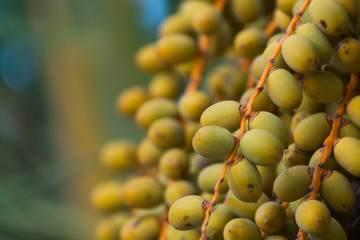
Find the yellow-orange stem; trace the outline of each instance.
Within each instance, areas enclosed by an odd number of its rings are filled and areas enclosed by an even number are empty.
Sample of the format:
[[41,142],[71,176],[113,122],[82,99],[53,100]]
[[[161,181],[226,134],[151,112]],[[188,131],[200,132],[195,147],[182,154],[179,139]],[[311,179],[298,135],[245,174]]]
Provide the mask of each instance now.
[[214,6],[218,11],[223,12],[225,6],[227,2],[227,0],[217,0],[214,5]]
[[255,77],[251,72],[248,76],[247,85],[247,89],[253,88],[255,85]]
[[273,35],[276,30],[277,30],[278,26],[274,18],[272,18],[272,19],[268,25],[265,30],[266,35],[269,37]]
[[206,227],[209,221],[211,211],[212,211],[216,204],[217,199],[220,193],[219,189],[220,187],[221,182],[222,183],[224,178],[227,171],[228,166],[232,164],[236,157],[237,150],[239,146],[239,141],[236,139],[234,147],[230,154],[226,160],[224,165],[220,176],[214,188],[214,195],[212,199],[205,212],[205,218],[202,225],[201,229],[202,233],[200,240],[204,240],[206,236]]
[[169,207],[166,207],[165,211],[164,212],[163,218],[161,220],[161,231],[160,235],[159,240],[167,240],[168,224],[169,226],[168,219],[168,215]]
[[241,120],[240,126],[240,130],[236,138],[236,143],[230,155],[225,162],[222,173],[214,189],[214,195],[212,199],[211,203],[205,212],[205,218],[202,225],[202,234],[199,240],[204,240],[206,236],[206,227],[209,221],[210,214],[216,203],[219,193],[219,188],[221,181],[224,177],[226,173],[228,166],[232,163],[233,159],[236,155],[237,150],[239,146],[239,142],[242,136],[245,132],[246,121],[250,118],[250,115],[252,111],[252,105],[255,99],[260,93],[263,89],[268,73],[269,75],[270,69],[274,66],[273,62],[276,57],[281,51],[281,47],[285,39],[292,34],[296,24],[308,6],[311,0],[305,0],[298,12],[298,14],[295,14],[288,27],[285,36],[281,40],[268,62],[256,87],[256,91],[252,96],[246,106],[246,111]]
[[210,44],[210,37],[207,35],[201,35],[199,39],[199,55],[196,60],[195,64],[190,74],[190,82],[187,87],[186,92],[192,92],[197,90],[197,89],[200,85],[202,81],[202,78],[206,63],[207,59],[207,52],[209,48]]
[[[313,174],[312,181],[310,186],[311,192],[310,196],[307,200],[316,200],[317,196],[320,186],[322,177],[324,173],[324,166],[328,158],[331,156],[333,148],[333,141],[337,138],[339,130],[341,126],[342,121],[342,117],[346,110],[346,106],[350,99],[353,91],[356,87],[358,83],[359,79],[359,74],[352,74],[350,82],[346,85],[343,98],[340,103],[335,113],[331,116],[332,127],[331,131],[329,135],[324,142],[324,150],[321,155],[320,159],[316,166]],[[306,240],[306,233],[299,230],[298,239],[302,240]]]
[[289,206],[289,202],[282,202],[281,206],[285,209]]
[[248,73],[251,66],[253,60],[251,59],[243,59],[239,62],[238,66],[238,70],[239,68],[242,72],[247,73]]

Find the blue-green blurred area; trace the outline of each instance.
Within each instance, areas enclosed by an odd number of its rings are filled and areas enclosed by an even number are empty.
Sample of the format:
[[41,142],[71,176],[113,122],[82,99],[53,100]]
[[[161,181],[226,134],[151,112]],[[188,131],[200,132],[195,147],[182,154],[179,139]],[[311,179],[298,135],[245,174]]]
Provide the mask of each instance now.
[[127,87],[134,85],[146,85],[151,76],[142,73],[134,64],[134,55],[139,47],[156,39],[158,26],[164,17],[173,12],[179,1],[166,0],[0,0],[0,239],[92,239],[96,221],[103,216],[90,205],[89,193],[95,184],[105,180],[115,178],[114,174],[103,169],[98,162],[98,151],[102,144],[109,140],[125,138],[137,142],[145,133],[132,120],[118,115],[115,108],[115,101],[118,94]]

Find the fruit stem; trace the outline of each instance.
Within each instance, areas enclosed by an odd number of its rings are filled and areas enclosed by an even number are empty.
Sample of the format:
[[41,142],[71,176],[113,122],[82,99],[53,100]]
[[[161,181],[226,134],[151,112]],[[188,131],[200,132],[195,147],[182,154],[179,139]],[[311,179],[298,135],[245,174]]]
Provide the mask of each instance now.
[[283,202],[282,201],[281,206],[285,209],[289,206],[289,202]]
[[168,221],[168,217],[169,207],[166,207],[166,208],[164,212],[163,217],[161,219],[161,231],[160,235],[159,240],[167,240],[167,235],[169,223]]
[[252,105],[255,99],[260,93],[263,89],[266,80],[271,68],[274,66],[274,60],[281,50],[281,47],[285,39],[291,35],[296,25],[300,18],[303,14],[310,3],[311,0],[305,0],[298,12],[293,18],[290,23],[287,29],[285,36],[281,40],[279,44],[275,50],[266,66],[258,83],[256,87],[256,91],[251,97],[246,107],[246,111],[241,120],[240,129],[239,133],[236,137],[235,145],[229,156],[225,161],[221,175],[216,184],[214,190],[214,195],[209,206],[205,212],[205,218],[202,225],[202,234],[199,240],[204,240],[206,236],[206,228],[209,222],[210,214],[212,210],[216,204],[216,201],[219,195],[219,190],[220,184],[225,176],[228,166],[232,164],[233,159],[236,155],[240,140],[245,131],[246,122],[250,117],[252,110]]
[[[192,92],[197,90],[201,83],[202,82],[203,74],[206,64],[208,57],[208,51],[210,47],[210,36],[205,34],[201,34],[199,38],[199,54],[197,58],[194,66],[190,74],[190,82],[187,87],[186,92],[187,93]],[[214,3],[214,7],[220,12],[223,12],[225,5],[227,2],[227,0],[218,0]]]
[[281,50],[282,45],[286,38],[290,36],[295,28],[296,25],[300,18],[303,14],[308,6],[311,0],[306,0],[302,5],[297,14],[295,14],[288,26],[285,36],[282,38],[277,47],[273,53],[266,66],[257,85],[256,86],[256,90],[249,100],[246,107],[246,111],[244,115],[241,120],[240,130],[237,136],[237,138],[241,138],[241,136],[245,133],[245,129],[246,121],[249,117],[251,112],[252,112],[252,106],[255,99],[261,92],[263,89],[268,75],[270,71],[274,66],[274,62],[276,57],[277,57]]
[[[324,166],[327,160],[331,155],[332,153],[334,140],[337,138],[339,130],[341,126],[342,121],[342,117],[346,110],[346,106],[350,99],[353,91],[356,87],[358,83],[359,79],[359,75],[352,73],[351,76],[350,82],[345,86],[344,95],[335,113],[331,116],[332,128],[329,136],[325,139],[324,144],[324,148],[319,161],[316,166],[314,171],[310,188],[312,190],[310,196],[307,200],[316,200],[318,192],[320,187],[321,179],[324,173]],[[306,234],[305,232],[300,235],[300,229],[297,238],[301,240],[306,240]]]
[[278,26],[274,18],[272,18],[272,19],[268,25],[267,26],[265,30],[265,34],[269,37],[273,35],[276,30],[277,30]]
[[186,91],[187,93],[195,91],[200,85],[202,81],[202,77],[205,67],[207,60],[207,53],[210,46],[210,37],[207,35],[205,35],[204,34],[200,36],[199,41],[199,54],[195,62],[195,64],[190,74],[190,82],[187,87]]
[[253,88],[255,85],[255,76],[251,73],[250,72],[248,77],[247,84],[247,89]]
[[238,150],[239,145],[239,141],[240,140],[236,139],[234,147],[225,162],[220,176],[214,188],[214,195],[208,207],[205,212],[205,218],[202,225],[201,230],[201,235],[200,240],[204,240],[206,236],[206,228],[208,224],[210,216],[211,211],[212,211],[216,204],[216,202],[220,193],[219,189],[222,182],[225,177],[228,168],[236,158],[237,148]]
[[219,12],[223,12],[225,6],[227,2],[227,0],[217,0],[214,5],[214,6]]

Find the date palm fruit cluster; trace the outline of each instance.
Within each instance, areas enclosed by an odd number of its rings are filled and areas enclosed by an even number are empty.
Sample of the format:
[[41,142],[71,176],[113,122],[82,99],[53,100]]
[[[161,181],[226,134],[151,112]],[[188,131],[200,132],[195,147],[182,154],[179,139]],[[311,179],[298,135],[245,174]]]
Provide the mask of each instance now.
[[[133,119],[146,133],[139,144],[124,139],[107,143],[101,149],[100,160],[105,168],[118,174],[133,173],[125,180],[110,180],[94,187],[91,197],[92,204],[104,214],[104,218],[95,229],[98,240],[132,239],[149,240],[153,239],[184,240],[199,239],[208,207],[215,204],[212,199],[216,193],[216,204],[205,226],[206,239],[271,240],[296,239],[300,228],[312,240],[330,240],[359,239],[360,119],[360,88],[358,83],[350,93],[351,99],[345,106],[345,113],[330,156],[325,163],[320,165],[324,172],[316,199],[309,199],[314,171],[324,151],[323,141],[330,135],[333,123],[332,117],[346,93],[345,86],[350,82],[350,75],[358,75],[360,71],[360,0],[312,0],[304,12],[299,11],[304,0],[240,0],[218,1],[183,0],[176,12],[165,19],[159,28],[158,40],[143,47],[137,52],[136,61],[139,68],[151,74],[148,86],[134,86],[122,92],[116,102],[119,112]],[[298,14],[302,16],[290,35],[285,39],[276,58],[271,58],[293,17]],[[269,61],[274,64],[263,86],[255,88]],[[244,133],[238,136],[241,121],[249,104],[253,108],[246,121]],[[185,88],[200,77],[205,80],[199,88]],[[249,100],[257,89],[261,93],[250,104]],[[234,155],[228,166],[223,163],[234,150]],[[276,25],[276,31],[268,31],[270,22]],[[225,3],[224,9],[218,8],[219,1]],[[202,59],[205,70],[198,69]],[[227,171],[224,177],[220,177],[225,166]]]

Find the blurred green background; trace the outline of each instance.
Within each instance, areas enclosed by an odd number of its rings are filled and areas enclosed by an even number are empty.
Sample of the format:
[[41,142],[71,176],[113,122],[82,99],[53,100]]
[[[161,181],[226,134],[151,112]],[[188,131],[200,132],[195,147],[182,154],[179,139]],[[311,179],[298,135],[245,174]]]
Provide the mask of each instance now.
[[89,200],[89,192],[95,184],[113,176],[99,165],[97,157],[99,147],[108,140],[123,138],[138,141],[144,133],[131,120],[118,115],[115,109],[115,100],[118,94],[127,87],[134,85],[146,85],[151,76],[142,73],[134,64],[134,55],[139,47],[156,39],[158,26],[164,17],[173,12],[179,1],[167,0],[0,0],[0,239],[64,239],[68,240],[93,239],[94,224],[102,216],[91,207]]

